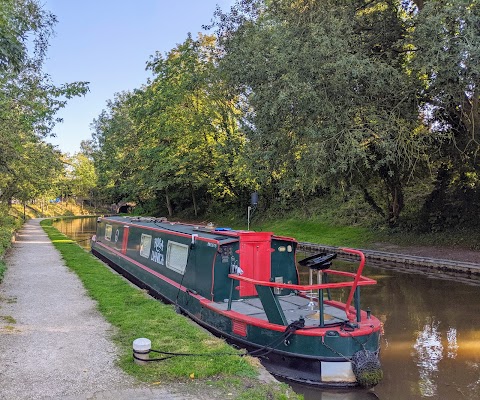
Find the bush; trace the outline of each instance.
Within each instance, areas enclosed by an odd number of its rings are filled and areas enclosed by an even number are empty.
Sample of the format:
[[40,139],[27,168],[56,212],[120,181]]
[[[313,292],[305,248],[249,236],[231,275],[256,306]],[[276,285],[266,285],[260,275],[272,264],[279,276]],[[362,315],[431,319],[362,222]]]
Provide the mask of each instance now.
[[0,209],[0,283],[3,279],[3,276],[5,272],[6,268],[5,264],[2,260],[6,250],[10,247],[11,243],[11,239],[14,232],[17,228],[21,226],[22,222],[20,218],[15,216],[9,215],[8,208],[2,206]]
[[10,247],[12,235],[16,227],[15,218],[5,213],[0,210],[0,257],[2,257],[6,249]]

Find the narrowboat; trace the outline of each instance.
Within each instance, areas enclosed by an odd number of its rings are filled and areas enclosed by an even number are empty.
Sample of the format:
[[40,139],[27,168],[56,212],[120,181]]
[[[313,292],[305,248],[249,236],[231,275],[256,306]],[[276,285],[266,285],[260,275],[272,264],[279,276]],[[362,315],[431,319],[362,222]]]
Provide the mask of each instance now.
[[305,384],[329,387],[372,387],[382,379],[382,372],[379,360],[379,352],[382,324],[378,319],[360,307],[360,287],[375,284],[374,280],[361,276],[366,257],[359,251],[351,249],[342,250],[358,255],[359,263],[355,273],[330,269],[336,254],[319,254],[297,262],[310,271],[308,284],[300,284],[296,258],[297,241],[292,238],[275,235],[271,232],[256,232],[170,222],[164,218],[120,217],[98,218],[96,234],[92,239],[92,253],[122,274],[164,301],[174,304],[177,310],[218,336],[258,357],[270,373],[280,378]]

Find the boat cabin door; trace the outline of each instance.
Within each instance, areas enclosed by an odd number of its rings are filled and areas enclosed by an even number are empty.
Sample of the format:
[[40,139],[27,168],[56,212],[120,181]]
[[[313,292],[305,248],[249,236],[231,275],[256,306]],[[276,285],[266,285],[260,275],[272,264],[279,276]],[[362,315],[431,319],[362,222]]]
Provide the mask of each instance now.
[[[239,263],[240,267],[243,271],[243,276],[253,279],[266,281],[270,281],[271,275],[271,253],[274,251],[271,247],[271,242],[272,232],[243,232],[240,234]],[[252,296],[258,295],[254,285],[246,282],[240,282],[240,297]]]

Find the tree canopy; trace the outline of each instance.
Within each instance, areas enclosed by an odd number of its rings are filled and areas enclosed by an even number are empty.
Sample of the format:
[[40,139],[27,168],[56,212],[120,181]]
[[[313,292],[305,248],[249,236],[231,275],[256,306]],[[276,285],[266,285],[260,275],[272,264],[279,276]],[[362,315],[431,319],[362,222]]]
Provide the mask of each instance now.
[[397,225],[406,209],[426,229],[442,228],[452,224],[473,222],[468,216],[480,212],[480,184],[477,158],[479,150],[478,130],[479,122],[478,62],[480,57],[479,2],[470,0],[335,0],[238,0],[229,11],[217,10],[209,27],[215,29],[216,36],[189,37],[166,55],[155,54],[148,64],[155,77],[139,90],[118,96],[94,123],[95,160],[97,171],[115,200],[132,199],[140,203],[150,201],[159,210],[165,208],[170,213],[192,207],[194,211],[223,202],[236,205],[246,202],[248,191],[259,190],[264,207],[286,210],[299,205],[308,208],[312,199],[334,193],[351,196],[368,205],[390,225]]
[[118,203],[124,197],[142,204],[150,202],[163,204],[169,214],[173,214],[174,207],[181,208],[181,202],[192,202],[195,213],[212,199],[229,201],[240,193],[243,186],[240,174],[244,172],[242,153],[245,143],[245,138],[238,128],[237,119],[239,113],[235,105],[235,100],[230,95],[215,66],[217,48],[213,37],[201,35],[197,40],[188,38],[165,56],[157,54],[147,63],[154,75],[152,81],[132,93],[119,94],[115,99],[93,124],[96,159],[100,182],[111,191],[111,198]]
[[24,200],[33,198],[50,186],[52,181],[62,170],[60,152],[44,141],[59,120],[55,116],[56,112],[65,105],[68,98],[87,93],[87,83],[80,82],[56,86],[52,84],[50,77],[42,71],[42,66],[56,19],[54,15],[43,9],[41,3],[35,0],[4,0],[0,6],[0,167],[0,200],[11,202],[13,198]]

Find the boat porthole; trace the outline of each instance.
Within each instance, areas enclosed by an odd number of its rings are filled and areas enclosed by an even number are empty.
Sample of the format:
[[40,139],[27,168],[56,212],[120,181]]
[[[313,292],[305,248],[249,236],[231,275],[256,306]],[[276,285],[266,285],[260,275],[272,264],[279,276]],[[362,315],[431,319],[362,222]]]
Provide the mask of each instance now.
[[287,346],[289,346],[291,342],[289,342],[291,341],[287,339],[284,341],[284,345]]

